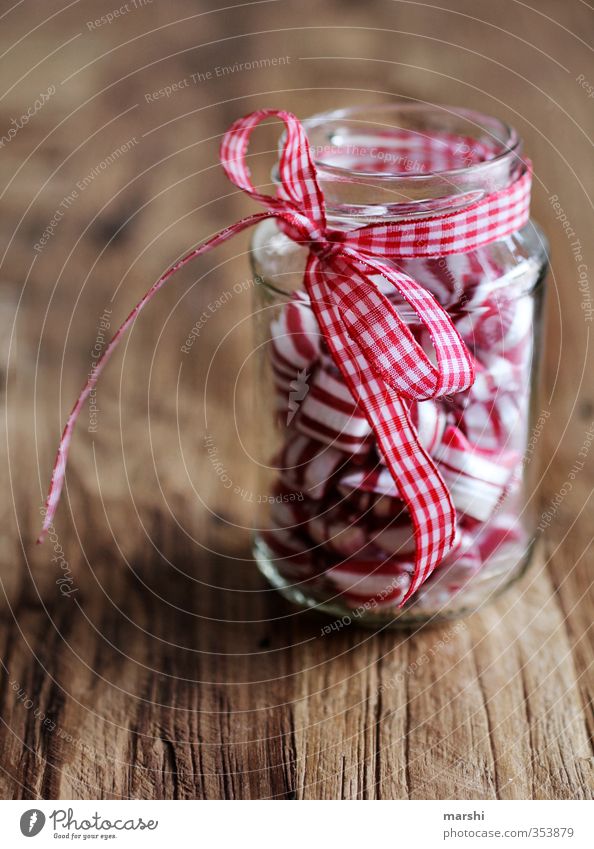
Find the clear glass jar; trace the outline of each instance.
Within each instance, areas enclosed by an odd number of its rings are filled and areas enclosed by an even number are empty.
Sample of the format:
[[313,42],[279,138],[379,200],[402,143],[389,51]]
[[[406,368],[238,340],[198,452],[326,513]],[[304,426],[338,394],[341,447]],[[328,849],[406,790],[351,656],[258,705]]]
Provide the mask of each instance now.
[[[302,285],[307,248],[290,241],[270,219],[255,228],[250,258],[255,276],[257,340],[260,359],[257,424],[262,453],[270,462],[260,465],[260,509],[255,536],[255,559],[269,582],[294,603],[328,612],[344,622],[405,626],[468,614],[520,576],[529,562],[535,537],[535,501],[531,479],[535,464],[524,461],[535,414],[535,386],[542,327],[543,281],[547,264],[547,245],[542,233],[532,222],[512,235],[470,253],[427,259],[409,259],[394,264],[426,287],[446,309],[475,359],[477,379],[469,391],[412,406],[413,421],[450,489],[457,514],[458,544],[406,605],[398,607],[410,580],[414,550],[412,526],[378,453],[368,425],[329,358]],[[347,229],[456,209],[508,184],[521,166],[521,144],[514,130],[497,120],[465,110],[398,104],[322,114],[304,121],[325,199],[329,227]],[[446,134],[457,155],[454,168],[427,171],[422,142],[429,134]],[[431,349],[414,317],[399,304],[399,312],[429,353]],[[444,432],[456,447],[454,460],[443,446]]]

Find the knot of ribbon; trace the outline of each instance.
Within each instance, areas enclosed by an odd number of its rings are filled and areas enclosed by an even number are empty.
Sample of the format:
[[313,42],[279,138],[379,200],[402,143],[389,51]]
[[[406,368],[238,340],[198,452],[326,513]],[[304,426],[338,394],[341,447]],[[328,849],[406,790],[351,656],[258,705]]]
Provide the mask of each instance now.
[[[529,220],[531,164],[522,161],[518,175],[506,187],[454,211],[365,226],[350,230],[331,229],[327,223],[325,203],[305,131],[296,116],[282,110],[258,110],[236,121],[223,137],[220,154],[222,167],[232,183],[265,207],[266,211],[243,218],[200,245],[167,270],[137,304],[115,334],[87,380],[69,416],[60,441],[47,500],[41,542],[53,519],[64,481],[67,456],[76,418],[118,343],[144,307],[178,269],[237,234],[266,219],[275,218],[279,228],[288,238],[307,247],[308,253],[303,283],[326,344],[350,391],[368,420],[380,451],[409,512],[414,531],[416,552],[413,576],[402,604],[420,587],[454,544],[456,516],[450,493],[434,461],[421,444],[410,414],[410,404],[460,392],[470,387],[474,379],[472,358],[447,312],[425,288],[389,261],[414,257],[433,257],[471,251],[515,232]],[[252,183],[246,159],[250,136],[257,125],[268,118],[279,118],[286,126],[279,162],[279,184],[275,196],[260,193]],[[377,285],[378,277],[391,286],[408,305],[430,337],[435,356],[429,357],[393,304]]]

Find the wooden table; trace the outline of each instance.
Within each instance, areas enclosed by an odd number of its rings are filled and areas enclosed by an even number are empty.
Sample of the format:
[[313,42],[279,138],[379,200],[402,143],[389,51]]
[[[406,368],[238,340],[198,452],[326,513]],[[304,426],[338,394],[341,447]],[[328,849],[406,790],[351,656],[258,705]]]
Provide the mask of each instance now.
[[[51,2],[2,10],[2,132],[45,91],[49,98],[0,150],[2,170],[2,365],[5,371],[1,580],[0,795],[5,798],[591,798],[593,785],[591,510],[592,462],[589,456],[558,505],[556,501],[594,422],[588,279],[594,265],[592,194],[592,14],[586,3],[454,2],[438,5],[380,0],[364,4],[263,2],[220,13],[189,0],[132,7],[111,22],[99,20],[118,3],[88,5]],[[469,619],[412,634],[347,628],[323,637],[324,618],[297,612],[265,586],[249,555],[250,504],[222,488],[203,447],[206,432],[214,433],[224,466],[242,487],[254,486],[248,451],[256,404],[244,359],[251,353],[249,293],[236,296],[213,314],[189,356],[179,351],[192,325],[219,293],[247,277],[246,239],[240,238],[184,272],[143,316],[97,388],[95,424],[85,411],[74,444],[66,494],[50,543],[34,546],[56,440],[75,393],[88,370],[102,314],[113,327],[165,266],[216,229],[254,208],[231,191],[216,163],[218,136],[236,115],[264,105],[282,105],[299,113],[396,96],[462,104],[499,115],[517,126],[535,163],[534,211],[551,238],[553,258],[542,410],[548,414],[538,447],[543,457],[542,510],[556,505],[535,566],[517,588]],[[568,234],[548,198],[555,193],[575,235]],[[583,262],[575,263],[571,243],[580,240]],[[581,291],[578,264],[586,268]]]

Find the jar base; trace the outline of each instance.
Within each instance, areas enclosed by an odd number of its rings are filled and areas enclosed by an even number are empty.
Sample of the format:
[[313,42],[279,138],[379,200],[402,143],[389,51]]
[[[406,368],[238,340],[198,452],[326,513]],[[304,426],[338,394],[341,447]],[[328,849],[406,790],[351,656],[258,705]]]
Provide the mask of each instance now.
[[[344,625],[356,624],[368,628],[378,627],[394,629],[406,629],[437,624],[469,616],[503,593],[526,573],[532,563],[536,546],[536,539],[532,539],[526,549],[524,556],[512,567],[488,574],[487,579],[480,573],[476,576],[481,582],[481,598],[474,603],[464,604],[462,598],[457,605],[450,600],[447,605],[430,611],[415,611],[415,603],[400,609],[394,608],[384,611],[366,609],[364,605],[354,609],[349,608],[334,596],[330,599],[323,599],[306,593],[299,587],[306,586],[306,582],[291,582],[280,573],[265,542],[257,534],[254,540],[253,555],[259,570],[271,585],[284,598],[295,606],[331,616]],[[470,583],[460,591],[462,596],[471,589]]]

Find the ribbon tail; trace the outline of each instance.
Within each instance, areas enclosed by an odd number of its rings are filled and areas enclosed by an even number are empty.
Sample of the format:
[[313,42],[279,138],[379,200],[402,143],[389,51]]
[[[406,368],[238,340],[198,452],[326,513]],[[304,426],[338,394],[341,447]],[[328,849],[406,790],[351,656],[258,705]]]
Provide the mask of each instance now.
[[456,530],[456,512],[448,489],[437,467],[420,442],[405,402],[394,389],[371,370],[364,353],[353,338],[346,332],[341,311],[332,289],[325,280],[326,273],[332,273],[332,268],[322,269],[318,258],[310,254],[304,280],[317,319],[327,344],[354,398],[358,400],[374,432],[378,444],[399,492],[406,504],[413,524],[416,551],[413,575],[409,589],[401,601],[400,607],[416,592],[452,547]]
[[122,338],[134,322],[139,314],[171,277],[188,263],[218,246],[237,234],[261,221],[274,216],[272,211],[251,215],[224,229],[190,252],[167,270],[153,285],[136,305],[114,335],[84,385],[70,413],[61,437],[53,469],[48,495],[46,500],[42,530],[37,540],[38,544],[42,542],[48,529],[51,525],[59,502],[63,486],[70,443],[77,419],[86,400],[96,384],[102,372]]

